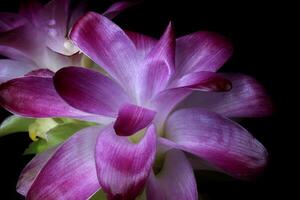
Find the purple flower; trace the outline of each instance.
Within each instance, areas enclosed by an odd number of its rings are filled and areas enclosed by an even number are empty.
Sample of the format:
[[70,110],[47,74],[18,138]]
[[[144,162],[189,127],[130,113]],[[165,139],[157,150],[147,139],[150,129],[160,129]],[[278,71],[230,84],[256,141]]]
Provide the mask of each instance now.
[[107,72],[108,76],[91,70],[75,67],[67,67],[58,71],[53,78],[41,77],[23,77],[6,82],[0,86],[0,104],[11,112],[28,117],[70,117],[94,121],[100,124],[79,131],[58,147],[36,156],[25,168],[21,174],[17,188],[18,192],[30,199],[87,199],[100,189],[107,193],[109,199],[133,199],[145,189],[148,199],[198,199],[196,183],[190,162],[183,152],[187,152],[197,157],[202,163],[205,159],[206,164],[235,177],[245,179],[257,175],[267,163],[267,151],[249,132],[228,118],[264,116],[270,113],[270,103],[261,86],[253,79],[244,75],[232,75],[215,73],[231,55],[231,45],[223,38],[210,32],[198,32],[175,39],[172,25],[169,26],[159,41],[136,33],[122,31],[119,27],[106,18],[95,13],[88,13],[75,24],[69,36],[79,48]]
[[[82,54],[78,53],[78,48],[68,38],[69,29],[80,16],[84,14],[85,10],[85,6],[81,4],[74,9],[70,9],[70,0],[53,0],[45,5],[41,5],[38,0],[33,0],[21,7],[19,14],[9,13],[0,13],[0,54],[8,58],[0,60],[0,83],[18,77],[22,76],[33,70],[44,68],[54,72],[63,67],[72,65],[81,66],[81,62]],[[120,2],[111,6],[103,15],[113,17],[130,5],[126,2]],[[49,74],[46,70],[42,70],[42,74],[46,73]],[[39,73],[30,75],[41,75]]]

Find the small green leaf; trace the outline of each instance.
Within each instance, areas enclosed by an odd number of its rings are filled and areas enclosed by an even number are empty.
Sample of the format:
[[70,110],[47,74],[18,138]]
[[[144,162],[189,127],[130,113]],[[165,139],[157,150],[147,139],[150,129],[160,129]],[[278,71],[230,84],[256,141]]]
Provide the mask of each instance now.
[[6,135],[13,133],[20,132],[27,132],[28,130],[29,125],[33,123],[36,120],[33,118],[25,118],[13,115],[4,120],[0,126],[0,137]]
[[58,145],[63,142],[75,133],[80,130],[84,128],[93,125],[95,125],[88,122],[75,122],[77,123],[71,122],[73,123],[68,123],[60,124],[50,130],[46,133],[47,135],[46,139],[44,139],[40,138],[39,140],[32,142],[29,146],[25,151],[24,154],[35,154],[43,152],[49,149]]
[[100,190],[96,192],[93,196],[88,199],[91,200],[106,200],[106,198],[107,200],[106,195],[103,191],[104,190]]

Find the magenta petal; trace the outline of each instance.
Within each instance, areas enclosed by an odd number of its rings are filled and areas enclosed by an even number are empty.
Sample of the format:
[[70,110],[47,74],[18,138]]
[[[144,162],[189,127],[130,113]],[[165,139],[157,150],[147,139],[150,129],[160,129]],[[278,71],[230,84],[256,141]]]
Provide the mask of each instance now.
[[111,6],[102,14],[108,18],[112,19],[118,15],[123,11],[134,4],[136,3],[132,2],[129,2],[123,1],[125,2],[117,2],[111,5]]
[[184,109],[174,112],[167,121],[166,126],[166,138],[176,143],[181,149],[194,154],[202,158],[231,175],[240,178],[249,178],[260,173],[267,163],[267,152],[263,145],[258,141],[246,130],[236,123],[228,119],[222,117],[218,114],[201,109],[193,108],[189,109]]
[[145,62],[144,67],[143,74],[141,79],[142,83],[141,94],[142,102],[143,102],[152,97],[159,92],[166,88],[169,80],[174,71],[175,65],[175,41],[173,28],[171,22],[166,30],[164,34],[161,38],[152,49],[146,57],[144,61]]
[[232,53],[232,48],[230,43],[224,38],[214,33],[208,32],[197,32],[192,34],[181,37],[176,40],[176,70],[180,76],[193,72],[206,71],[210,71],[214,72],[218,70],[228,59]]
[[156,44],[159,41],[154,38],[144,35],[143,35],[139,33],[128,31],[125,32],[135,45],[136,48],[138,52],[140,57],[144,58],[152,49]]
[[142,107],[131,104],[125,104],[119,111],[117,119],[114,125],[114,128],[116,133],[121,136],[129,136],[144,128],[150,124],[154,118],[156,112]]
[[37,154],[26,166],[22,171],[17,184],[17,192],[25,196],[26,196],[30,188],[38,175],[42,169],[49,160],[53,155],[56,152],[57,148],[54,148],[40,154]]
[[210,92],[195,92],[182,102],[181,107],[200,107],[208,109],[221,114],[228,117],[262,117],[270,115],[272,112],[272,104],[266,92],[262,86],[254,79],[248,76],[244,75],[222,74],[225,78],[231,81],[232,85],[232,89],[227,92],[220,92],[216,93]]
[[80,111],[73,108],[63,101],[63,100],[56,92],[54,88],[52,78],[47,78],[39,77],[30,76],[26,77],[14,79],[4,83],[0,87],[0,102],[2,106],[13,113],[23,116],[32,117],[78,117],[80,118],[86,116],[86,113]]
[[101,127],[95,126],[96,127],[91,127],[81,130],[61,145],[37,176],[29,191],[26,199],[34,200],[47,199],[87,199],[100,188],[97,178],[95,160],[94,154],[95,150],[96,138],[101,131]]
[[13,60],[7,59],[0,59],[0,83],[7,81],[14,78],[20,77],[27,73],[35,68],[35,66],[33,66],[30,64],[20,61]]
[[78,67],[67,67],[60,70],[55,74],[54,78],[54,82],[56,89],[63,99],[67,102],[72,106],[76,108],[87,112],[106,116],[110,116],[115,117],[117,113],[119,108],[125,103],[129,101],[128,97],[123,90],[118,84],[111,80],[107,77],[98,72]]
[[0,32],[4,32],[9,31],[13,29],[17,28],[27,23],[27,20],[23,17],[17,14],[12,13],[0,12]]
[[97,139],[96,150],[96,162],[98,178],[101,186],[108,195],[109,199],[134,199],[142,190],[146,182],[154,160],[156,145],[156,134],[154,126],[150,126],[146,132],[144,138],[137,144],[132,143],[125,137],[121,137],[116,135],[112,127],[107,127]]
[[99,65],[104,68],[106,72],[118,82],[126,88],[134,89],[135,79],[134,77],[138,75],[136,71],[138,68],[138,63],[136,59],[136,49],[133,43],[127,35],[115,24],[105,17],[93,12],[90,12],[78,20],[76,24],[74,25],[70,35],[71,38],[83,52]]
[[193,172],[193,170],[183,152],[176,150],[172,150],[167,152],[164,164],[162,170],[157,175],[151,174],[148,181],[146,191],[148,200],[171,200],[175,199],[186,200],[197,200],[198,198],[197,187],[195,178]]
[[220,75],[217,74],[213,72],[201,71],[203,72],[196,72],[188,74],[179,79],[175,81],[174,86],[175,87],[185,87],[190,88],[201,91],[227,91],[231,89],[231,82]]

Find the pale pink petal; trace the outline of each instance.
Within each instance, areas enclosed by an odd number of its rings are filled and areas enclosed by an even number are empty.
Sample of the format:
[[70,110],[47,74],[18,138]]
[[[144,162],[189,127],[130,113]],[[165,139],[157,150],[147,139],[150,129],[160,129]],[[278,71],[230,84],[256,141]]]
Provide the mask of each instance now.
[[202,71],[200,72],[195,72],[188,74],[173,82],[172,87],[178,88],[179,87],[184,87],[189,88],[200,91],[227,91],[231,89],[231,82],[222,76],[213,72]]
[[105,17],[93,12],[90,12],[78,20],[71,31],[70,36],[74,43],[88,56],[100,66],[113,78],[125,88],[130,94],[135,95],[135,85],[137,74],[138,65],[136,49],[133,43],[127,35],[115,24]]
[[181,37],[176,40],[176,65],[177,75],[181,76],[193,72],[206,71],[210,71],[214,72],[218,70],[228,59],[232,53],[232,48],[230,43],[224,38],[214,33],[201,31],[194,33]]
[[22,171],[19,178],[17,185],[17,192],[25,196],[26,196],[30,188],[38,175],[43,168],[51,158],[55,152],[56,152],[57,148],[53,148],[49,150],[40,154],[37,154],[26,166]]
[[196,155],[207,161],[227,173],[238,178],[250,178],[260,173],[267,164],[267,152],[263,145],[258,141],[246,130],[236,123],[217,114],[212,112],[197,108],[191,108],[189,109],[184,109],[174,112],[166,122],[166,138],[174,142],[178,146],[174,146]]
[[183,152],[181,152],[178,150],[172,150],[167,152],[162,170],[156,175],[152,173],[149,178],[147,185],[146,191],[148,200],[172,200],[176,199],[185,200],[198,200],[197,186],[195,178],[193,172],[193,170]]
[[232,85],[232,89],[227,92],[195,92],[191,95],[184,101],[180,105],[180,107],[200,107],[208,109],[221,114],[228,117],[262,117],[270,115],[272,112],[272,103],[266,92],[262,86],[254,79],[248,76],[239,74],[235,75],[231,74],[222,74],[225,78],[231,81]]
[[138,52],[140,57],[144,58],[152,49],[156,44],[158,41],[157,39],[144,35],[143,35],[139,33],[128,31],[125,32],[135,45],[136,48]]
[[47,199],[87,199],[98,190],[100,189],[100,186],[97,177],[94,153],[95,153],[95,146],[97,137],[101,131],[101,127],[95,126],[93,127],[89,127],[82,130],[77,133],[60,146],[59,148],[52,156],[36,177],[27,195],[26,199],[34,200]]
[[150,99],[158,93],[166,88],[167,84],[171,77],[174,72],[175,64],[175,41],[173,28],[171,22],[165,32],[159,41],[155,45],[145,58],[144,63],[141,70],[140,87],[140,98],[143,103]]
[[126,1],[120,1],[122,2],[117,2],[111,5],[111,6],[102,14],[108,18],[112,19],[116,17],[118,15],[123,11],[129,7],[130,7],[135,4],[137,3]]
[[30,64],[20,61],[13,60],[7,59],[0,59],[0,83],[7,81],[14,78],[20,77],[24,75],[34,69],[35,67]]

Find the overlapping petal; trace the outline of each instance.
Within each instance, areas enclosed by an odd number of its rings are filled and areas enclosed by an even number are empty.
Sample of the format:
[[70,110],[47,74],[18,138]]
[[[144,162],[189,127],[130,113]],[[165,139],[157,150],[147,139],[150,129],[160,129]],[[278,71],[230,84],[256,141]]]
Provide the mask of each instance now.
[[175,148],[180,148],[186,151],[194,154],[206,160],[220,169],[238,178],[249,178],[258,174],[265,166],[267,162],[267,152],[263,145],[258,141],[246,130],[236,123],[217,114],[198,108],[192,108],[188,109],[184,109],[174,112],[166,122],[166,138],[176,143]]
[[4,12],[1,12],[0,15],[0,32],[4,32],[12,30],[21,26],[28,22],[27,21],[24,17],[23,17],[17,14]]
[[151,99],[154,95],[166,88],[167,85],[174,72],[175,64],[175,40],[173,28],[171,22],[165,32],[161,38],[146,56],[144,59],[143,64],[140,71],[141,77],[139,84],[142,85],[138,88],[142,91],[138,92],[141,96],[140,98],[142,102],[148,101],[146,99]]
[[152,172],[147,183],[147,200],[161,200],[163,199],[168,200],[176,199],[187,200],[194,200],[198,199],[197,188],[196,181],[193,172],[193,170],[185,156],[183,152],[176,150],[172,150],[167,152],[162,170],[155,176]]
[[231,82],[225,78],[220,75],[213,72],[202,71],[200,72],[196,72],[188,74],[184,76],[179,79],[174,81],[173,86],[174,87],[176,88],[181,87],[185,87],[201,91],[227,91],[231,89]]
[[22,116],[29,117],[74,117],[79,118],[87,116],[87,114],[76,109],[67,104],[57,93],[54,87],[52,78],[48,78],[29,76],[26,77],[14,79],[4,83],[0,87],[0,102],[2,106],[13,113],[18,114]]
[[119,111],[118,116],[114,125],[115,132],[119,135],[124,136],[129,136],[144,128],[150,124],[154,118],[156,113],[155,111],[145,108],[131,104],[125,104]]
[[57,148],[53,148],[41,154],[37,154],[26,166],[22,171],[19,178],[17,185],[17,192],[25,196],[26,196],[30,188],[34,182],[36,178],[42,169],[53,155],[56,152]]
[[124,1],[120,2],[117,2],[111,5],[111,6],[102,14],[108,18],[112,19],[112,18],[116,17],[119,13],[123,11],[129,7],[135,4],[134,2]]
[[119,109],[125,103],[129,102],[129,98],[120,86],[116,83],[107,77],[98,72],[78,67],[68,67],[62,69],[56,73],[54,77],[54,81],[55,85],[57,91],[65,101],[72,106],[83,111],[96,114],[107,116],[116,117]]
[[102,129],[97,126],[86,128],[77,133],[58,148],[36,177],[28,193],[26,198],[31,200],[38,199],[87,199],[99,189],[100,187],[99,183],[97,179],[94,152],[96,143],[96,139]]
[[192,72],[206,71],[210,71],[214,72],[218,70],[228,59],[232,53],[232,48],[230,43],[224,38],[214,33],[201,31],[194,33],[181,37],[176,40],[176,66],[177,74],[179,77]]
[[128,36],[115,24],[105,17],[95,13],[91,12],[82,17],[74,26],[70,34],[70,36],[73,41],[83,52],[99,65],[105,69],[105,71],[133,95],[135,94],[135,78],[137,74],[138,64],[136,57],[136,50],[135,46]]
[[103,131],[97,140],[96,151],[95,153],[98,177],[100,184],[110,199],[126,199],[130,200],[135,198],[140,193],[146,182],[151,169],[155,154],[156,144],[156,135],[154,126],[150,126],[147,130],[142,140],[137,144],[131,143],[126,137],[118,136],[116,135],[112,126],[110,126],[103,130]]
[[262,117],[270,115],[272,112],[272,104],[266,92],[262,86],[254,79],[250,77],[245,75],[223,74],[225,78],[231,81],[232,85],[232,89],[227,92],[195,92],[191,95],[183,102],[181,103],[180,107],[200,107],[208,109],[221,114],[228,117]]
[[153,38],[139,33],[128,31],[125,32],[132,41],[134,43],[138,53],[140,57],[144,58],[152,49],[156,44],[159,41]]
[[14,78],[20,77],[34,69],[36,67],[24,62],[8,59],[0,59],[0,83],[1,83]]

